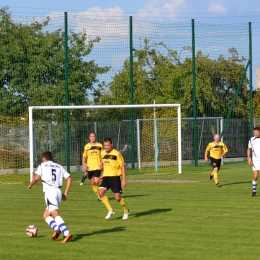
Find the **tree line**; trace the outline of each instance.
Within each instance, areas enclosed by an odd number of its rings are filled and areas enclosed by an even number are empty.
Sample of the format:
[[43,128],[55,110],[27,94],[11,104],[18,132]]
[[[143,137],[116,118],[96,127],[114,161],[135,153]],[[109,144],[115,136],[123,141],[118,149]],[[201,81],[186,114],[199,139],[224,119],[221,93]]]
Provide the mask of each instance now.
[[[51,18],[40,21],[35,20],[28,24],[16,23],[9,12],[8,7],[0,8],[0,114],[6,116],[18,116],[25,114],[29,106],[38,105],[65,105],[64,44],[64,33],[61,28],[51,32],[45,29]],[[134,92],[134,104],[154,103],[178,103],[182,104],[182,117],[193,117],[193,93],[192,56],[182,57],[182,53],[171,49],[162,42],[152,43],[146,38],[141,47],[133,52]],[[77,105],[99,104],[130,104],[130,65],[129,58],[125,59],[121,70],[116,72],[109,82],[102,82],[98,77],[110,71],[111,66],[99,66],[96,61],[87,59],[96,44],[100,41],[99,37],[90,40],[85,32],[74,32],[70,31],[68,39],[68,56],[69,72],[68,76],[69,96],[69,103]],[[196,54],[196,88],[197,116],[205,117],[210,116],[221,116],[226,117],[244,71],[247,59],[240,56],[237,50],[231,46],[228,51],[229,56],[220,55],[214,59],[199,50]],[[248,79],[246,76],[237,99],[232,116],[238,118],[249,118],[249,98]],[[254,116],[259,117],[257,109],[260,99],[260,95],[257,90],[254,96]],[[71,116],[77,119],[82,112],[74,111]],[[183,46],[183,50],[191,50],[191,47]],[[90,94],[94,101],[90,101]]]

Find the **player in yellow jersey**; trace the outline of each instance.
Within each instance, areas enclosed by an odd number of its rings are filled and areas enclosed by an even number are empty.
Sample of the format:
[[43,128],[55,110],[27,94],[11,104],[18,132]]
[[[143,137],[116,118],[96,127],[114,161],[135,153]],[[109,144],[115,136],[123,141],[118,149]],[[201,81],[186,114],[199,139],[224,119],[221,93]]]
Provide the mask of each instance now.
[[86,178],[88,177],[91,182],[92,186],[94,192],[98,197],[98,200],[100,200],[98,193],[99,182],[99,178],[101,174],[101,168],[102,164],[101,159],[101,152],[103,148],[102,144],[97,142],[96,140],[96,136],[95,132],[91,132],[89,135],[89,140],[90,142],[85,145],[83,154],[82,159],[82,165],[83,169],[86,169],[86,171],[82,178],[80,185],[83,185]]
[[[121,195],[122,193],[122,188],[126,188],[126,171],[123,158],[120,152],[114,149],[113,148],[113,144],[111,138],[106,138],[103,143],[104,149],[101,154],[103,167],[103,173],[100,179],[102,181],[99,188],[99,195],[101,200],[108,210],[108,213],[105,219],[110,219],[115,213],[105,193],[109,188],[114,194],[115,199],[118,201],[123,208],[124,212],[122,219],[128,219],[129,214],[129,210],[124,200]],[[120,176],[122,176],[122,181],[120,177]]]
[[[214,171],[210,172],[210,181],[214,176],[214,182],[215,180],[216,187],[220,187],[220,185],[218,179],[218,173],[220,169],[221,163],[221,159],[228,151],[226,144],[220,141],[220,136],[219,134],[215,134],[214,137],[214,142],[209,143],[207,146],[205,153],[205,161],[208,162],[208,161],[210,159],[213,170]],[[208,158],[208,153],[210,153],[210,155],[209,159]]]

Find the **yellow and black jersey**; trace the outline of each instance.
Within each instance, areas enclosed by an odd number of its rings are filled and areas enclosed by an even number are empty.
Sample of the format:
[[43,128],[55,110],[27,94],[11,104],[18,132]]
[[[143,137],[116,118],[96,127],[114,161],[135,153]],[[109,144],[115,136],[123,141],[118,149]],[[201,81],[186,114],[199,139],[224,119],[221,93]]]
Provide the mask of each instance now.
[[121,167],[124,166],[124,160],[120,152],[114,149],[109,152],[106,152],[104,149],[101,153],[102,160],[103,164],[103,172],[102,176],[119,176],[122,174]]
[[226,144],[222,142],[217,143],[213,142],[212,142],[210,143],[209,143],[206,149],[206,151],[210,152],[210,157],[214,158],[215,159],[220,159],[222,154],[225,153],[229,152],[228,151]]
[[97,142],[98,143],[93,144],[87,143],[84,148],[83,157],[86,157],[87,159],[86,164],[87,162],[87,171],[100,170],[101,156],[101,151],[103,150],[103,146],[102,144]]

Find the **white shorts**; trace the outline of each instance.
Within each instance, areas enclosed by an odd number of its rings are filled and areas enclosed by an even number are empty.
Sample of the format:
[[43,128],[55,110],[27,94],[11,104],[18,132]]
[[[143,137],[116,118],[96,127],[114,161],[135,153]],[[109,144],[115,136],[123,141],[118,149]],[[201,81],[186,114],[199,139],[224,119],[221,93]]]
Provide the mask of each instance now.
[[51,187],[45,192],[45,197],[46,209],[48,209],[50,213],[51,212],[54,210],[58,210],[59,209],[59,205],[61,201],[62,197],[62,193],[60,189],[59,188]]
[[252,166],[253,170],[254,171],[260,171],[260,160],[253,160],[252,162],[253,168]]

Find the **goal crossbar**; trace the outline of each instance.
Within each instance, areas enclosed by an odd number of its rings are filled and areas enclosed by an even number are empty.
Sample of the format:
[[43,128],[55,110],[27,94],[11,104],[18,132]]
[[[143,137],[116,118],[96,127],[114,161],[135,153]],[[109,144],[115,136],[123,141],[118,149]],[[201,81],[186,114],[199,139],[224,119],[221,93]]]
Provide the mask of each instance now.
[[34,173],[33,160],[34,162],[33,155],[33,110],[55,110],[60,109],[65,110],[86,109],[104,109],[125,108],[152,108],[175,107],[177,108],[178,118],[177,127],[178,125],[178,173],[182,173],[182,168],[181,164],[182,158],[181,153],[182,155],[181,144],[181,105],[179,104],[136,104],[134,105],[96,105],[66,106],[29,106],[29,139],[30,145],[29,143],[30,155],[30,179],[32,179]]

